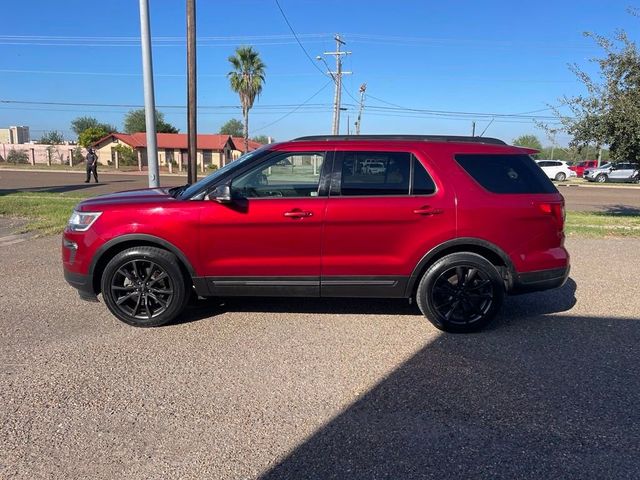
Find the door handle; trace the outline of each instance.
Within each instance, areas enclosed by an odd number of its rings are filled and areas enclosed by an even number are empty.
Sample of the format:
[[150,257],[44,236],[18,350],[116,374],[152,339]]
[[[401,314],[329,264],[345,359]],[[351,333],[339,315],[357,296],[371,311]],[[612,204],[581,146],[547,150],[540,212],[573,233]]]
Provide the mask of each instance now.
[[311,217],[314,213],[310,211],[304,211],[297,209],[295,209],[284,213],[285,218],[286,217],[293,218],[298,218]]
[[415,214],[428,216],[432,215],[436,215],[444,213],[444,209],[432,208],[428,206],[423,206],[423,207],[416,209],[413,210],[414,215]]

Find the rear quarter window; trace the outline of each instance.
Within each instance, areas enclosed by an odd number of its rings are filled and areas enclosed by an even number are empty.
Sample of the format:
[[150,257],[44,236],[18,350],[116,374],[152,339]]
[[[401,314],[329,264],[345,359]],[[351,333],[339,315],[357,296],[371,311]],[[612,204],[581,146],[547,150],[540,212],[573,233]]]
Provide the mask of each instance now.
[[454,157],[458,164],[485,189],[493,193],[504,194],[532,194],[557,193],[557,189],[544,173],[528,155],[518,154],[459,154]]

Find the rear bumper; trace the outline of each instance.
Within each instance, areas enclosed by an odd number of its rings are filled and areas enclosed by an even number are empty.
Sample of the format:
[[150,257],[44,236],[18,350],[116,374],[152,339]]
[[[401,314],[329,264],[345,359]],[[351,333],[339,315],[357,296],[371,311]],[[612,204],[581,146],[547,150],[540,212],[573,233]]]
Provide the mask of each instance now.
[[91,277],[73,272],[64,269],[64,278],[71,286],[77,289],[81,299],[89,301],[97,302],[98,300],[93,288],[93,283]]
[[513,286],[509,294],[519,294],[545,290],[561,287],[567,281],[570,271],[570,266],[559,268],[520,273],[515,275]]

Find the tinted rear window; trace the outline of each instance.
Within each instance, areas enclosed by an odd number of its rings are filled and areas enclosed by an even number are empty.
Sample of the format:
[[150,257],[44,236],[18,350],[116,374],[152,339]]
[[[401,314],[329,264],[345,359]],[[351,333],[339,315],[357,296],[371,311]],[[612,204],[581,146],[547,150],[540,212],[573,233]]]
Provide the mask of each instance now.
[[497,154],[460,154],[455,156],[456,160],[468,174],[472,176],[477,182],[490,192],[504,194],[558,193],[556,188],[543,172],[528,155],[510,154],[505,155]]

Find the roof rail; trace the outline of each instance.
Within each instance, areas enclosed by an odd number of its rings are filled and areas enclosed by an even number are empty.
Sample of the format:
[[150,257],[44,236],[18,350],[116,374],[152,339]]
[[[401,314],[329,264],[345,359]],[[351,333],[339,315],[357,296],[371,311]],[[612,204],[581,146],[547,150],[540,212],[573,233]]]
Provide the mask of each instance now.
[[507,145],[504,141],[492,137],[464,136],[436,135],[405,135],[399,134],[395,135],[326,135],[306,136],[293,139],[292,141],[327,141],[372,140],[389,140],[412,141],[441,142],[455,142],[478,143],[502,145]]

